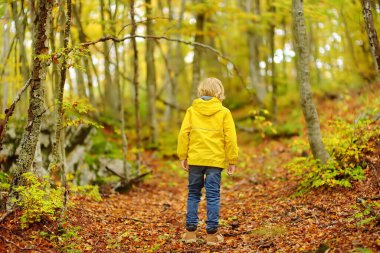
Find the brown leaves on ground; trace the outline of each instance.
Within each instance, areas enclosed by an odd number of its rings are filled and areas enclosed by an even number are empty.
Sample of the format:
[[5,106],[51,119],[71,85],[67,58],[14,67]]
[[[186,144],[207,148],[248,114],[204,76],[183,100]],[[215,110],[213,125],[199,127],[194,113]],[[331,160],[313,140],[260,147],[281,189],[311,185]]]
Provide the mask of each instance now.
[[[314,191],[301,197],[292,198],[296,184],[288,180],[286,171],[280,168],[276,170],[275,178],[248,178],[249,171],[254,169],[255,161],[253,160],[246,170],[237,174],[232,183],[227,178],[222,189],[220,231],[225,236],[225,243],[219,246],[207,246],[205,242],[205,222],[206,216],[205,199],[202,200],[199,211],[200,223],[197,233],[198,243],[187,245],[180,241],[184,230],[187,187],[185,175],[169,168],[168,163],[151,164],[156,167],[153,176],[127,194],[115,194],[103,197],[101,202],[90,201],[82,197],[71,199],[73,206],[69,207],[68,220],[64,227],[67,233],[77,227],[76,236],[59,238],[55,222],[44,222],[32,225],[29,229],[21,230],[17,213],[9,216],[0,228],[0,252],[21,252],[25,250],[40,252],[278,252],[313,252],[319,248],[327,247],[333,250],[329,252],[348,252],[356,248],[369,248],[375,252],[380,250],[379,227],[358,227],[356,221],[352,219],[356,211],[353,207],[358,196],[371,196],[376,193],[375,178],[368,173],[368,180],[355,183],[353,189],[331,189]],[[273,143],[272,153],[282,162],[289,156],[287,147],[279,143]],[[256,160],[256,165],[263,161],[259,156]],[[246,152],[253,152],[252,148],[245,147]],[[41,231],[46,235],[41,237]],[[262,147],[256,147],[257,151]]]
[[[117,194],[105,195],[100,203],[82,197],[71,196],[67,219],[60,231],[57,222],[43,221],[23,230],[20,229],[19,212],[9,215],[0,226],[0,252],[183,252],[325,252],[370,252],[365,248],[380,253],[380,227],[373,225],[359,226],[354,216],[356,212],[363,211],[356,203],[357,198],[379,196],[380,156],[380,146],[376,145],[371,154],[366,154],[367,165],[366,180],[353,183],[353,188],[341,188],[319,189],[298,197],[292,197],[298,185],[283,165],[292,158],[291,149],[292,141],[278,140],[267,140],[258,146],[246,145],[241,147],[241,156],[243,161],[237,173],[231,178],[224,176],[222,180],[220,230],[226,242],[219,246],[207,246],[205,242],[205,230],[206,210],[204,196],[201,202],[199,213],[200,220],[197,243],[188,245],[180,241],[183,234],[186,210],[187,184],[186,173],[180,170],[179,162],[163,159],[152,159],[153,155],[146,155],[145,161],[153,170],[152,176],[126,194]],[[341,113],[351,113],[348,109]]]

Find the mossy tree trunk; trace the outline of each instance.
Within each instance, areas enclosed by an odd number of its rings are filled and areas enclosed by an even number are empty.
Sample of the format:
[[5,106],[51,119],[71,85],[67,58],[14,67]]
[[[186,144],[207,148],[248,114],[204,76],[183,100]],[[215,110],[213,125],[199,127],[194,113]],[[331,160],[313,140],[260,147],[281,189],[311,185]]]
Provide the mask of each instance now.
[[369,0],[361,0],[366,29],[369,40],[371,50],[374,60],[375,68],[378,73],[380,70],[380,47],[376,29],[374,24],[371,6],[371,1]]
[[46,70],[49,63],[48,61],[44,61],[40,56],[49,53],[48,42],[49,26],[52,13],[53,2],[49,0],[39,0],[37,8],[37,17],[35,20],[32,69],[31,78],[30,97],[28,113],[28,121],[20,143],[20,153],[16,163],[17,165],[16,169],[11,173],[13,177],[7,201],[7,209],[11,209],[13,205],[12,198],[18,198],[18,194],[14,187],[16,187],[23,184],[22,175],[30,170],[35,156],[36,146],[39,139],[41,122],[44,111],[44,81],[46,77]]
[[297,58],[297,73],[301,102],[302,110],[306,121],[308,138],[309,142],[314,158],[319,160],[323,163],[325,163],[329,160],[330,156],[326,150],[322,142],[322,138],[320,130],[320,125],[316,107],[313,102],[310,81],[310,53],[307,36],[303,7],[303,0],[293,0],[292,3],[293,25]]

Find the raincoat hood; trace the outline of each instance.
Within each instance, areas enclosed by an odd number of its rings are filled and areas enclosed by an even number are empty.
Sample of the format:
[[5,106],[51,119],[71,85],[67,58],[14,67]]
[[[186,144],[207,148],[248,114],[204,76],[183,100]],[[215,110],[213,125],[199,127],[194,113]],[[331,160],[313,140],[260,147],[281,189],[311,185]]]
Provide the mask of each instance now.
[[209,100],[205,100],[201,98],[195,99],[192,104],[192,107],[199,113],[208,116],[210,116],[222,110],[222,106],[223,108],[221,101],[217,98],[214,97]]

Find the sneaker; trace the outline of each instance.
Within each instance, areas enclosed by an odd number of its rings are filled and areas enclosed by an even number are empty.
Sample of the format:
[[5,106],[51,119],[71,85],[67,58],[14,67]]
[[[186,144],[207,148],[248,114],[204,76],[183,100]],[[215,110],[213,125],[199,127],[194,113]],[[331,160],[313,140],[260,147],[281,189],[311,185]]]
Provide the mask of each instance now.
[[186,232],[183,236],[182,238],[185,243],[195,243],[196,241],[196,235],[195,231],[186,231]]
[[220,234],[214,233],[216,234],[207,234],[207,245],[213,245],[211,246],[217,245],[225,241],[224,240],[224,239],[222,235]]

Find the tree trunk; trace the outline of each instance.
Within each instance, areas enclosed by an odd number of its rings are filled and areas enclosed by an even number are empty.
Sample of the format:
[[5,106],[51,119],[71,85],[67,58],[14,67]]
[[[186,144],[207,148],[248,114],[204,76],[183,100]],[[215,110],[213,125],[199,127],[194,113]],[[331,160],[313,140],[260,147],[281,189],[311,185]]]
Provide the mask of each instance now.
[[358,62],[356,58],[354,48],[353,41],[350,30],[349,29],[346,18],[345,16],[343,7],[341,7],[340,12],[340,14],[343,26],[344,26],[344,30],[346,37],[351,58],[353,65],[356,68],[354,69],[358,69]]
[[[87,86],[89,93],[89,98],[92,105],[95,105],[95,101],[93,84],[92,77],[91,65],[89,61],[91,60],[91,55],[87,56],[84,56],[82,59],[86,75]],[[80,6],[81,2],[77,2],[73,7],[73,13],[75,20],[76,27],[78,28],[79,39],[80,43],[82,43],[86,42],[86,36],[84,32],[84,28],[83,27],[80,19],[81,13],[81,8]]]
[[[136,40],[135,38],[131,38],[131,41],[133,49],[134,56],[133,61],[133,68],[134,72],[133,79],[133,83],[135,96],[134,97],[135,121],[136,127],[135,125],[136,131],[136,144],[137,148],[136,155],[136,174],[139,175],[140,173],[140,167],[141,159],[140,155],[141,143],[140,131],[141,125],[140,121],[139,102],[139,88],[138,77],[139,73],[138,56],[138,52]],[[132,0],[130,2],[131,7],[130,8],[130,14],[132,26],[131,31],[131,36],[135,36],[137,27],[135,20],[135,2],[136,1]]]
[[367,33],[369,40],[371,50],[374,60],[375,68],[378,73],[380,70],[380,47],[376,29],[374,25],[371,6],[370,0],[361,0],[364,19]]
[[[178,80],[178,76],[180,72],[183,67],[183,59],[181,49],[181,44],[177,43],[175,46],[171,43],[168,44],[167,63],[167,69],[165,77],[165,84],[168,83],[168,88],[166,89],[167,95],[167,100],[169,104],[177,106],[177,96],[176,98]],[[173,114],[174,114],[172,106],[166,105],[164,116],[165,122],[167,123],[166,127],[168,131],[172,125],[173,121]],[[176,25],[179,32],[183,24],[183,20],[185,9],[185,0],[180,0],[180,6],[178,16],[178,20]],[[174,21],[173,14],[173,8],[169,8],[169,19]],[[177,109],[177,121],[181,121],[180,117],[180,113]],[[177,34],[175,39],[181,39],[181,35]],[[168,5],[171,6],[171,0],[170,0]]]
[[[104,70],[105,82],[104,88],[105,96],[107,103],[105,104],[106,108],[106,112],[112,115],[113,119],[117,119],[119,115],[119,106],[118,104],[119,100],[115,99],[118,95],[117,89],[117,85],[114,84],[111,76],[110,67],[110,55],[109,42],[105,41],[103,44],[104,58]],[[100,0],[101,14],[101,25],[104,36],[107,36],[107,29],[105,15],[105,11],[106,13],[105,7],[104,0]]]
[[[1,112],[2,114],[7,107],[8,93],[8,81],[7,83],[8,75],[8,69],[7,67],[3,65],[3,69],[4,68],[0,83],[2,87],[2,101],[0,114]],[[1,55],[1,59],[6,59],[8,51],[12,49],[10,49],[9,41],[10,43],[9,36],[9,26],[5,26],[4,28],[3,39],[2,43],[3,42]],[[7,18],[7,13],[4,13],[4,17]]]
[[308,137],[309,142],[314,158],[319,160],[323,163],[326,163],[330,156],[323,146],[318,115],[317,111],[312,99],[312,94],[310,82],[310,53],[303,10],[303,0],[292,0],[293,25],[295,40],[295,45],[297,56],[297,70],[302,110],[306,121]]
[[[202,49],[198,47],[194,47],[193,68],[192,75],[193,73],[192,82],[192,93],[190,97],[190,103],[196,96],[197,92],[197,88],[200,82],[201,74],[202,51]],[[204,36],[203,31],[204,33],[205,14],[202,10],[196,14],[196,32],[194,40],[197,43],[203,43],[204,39]],[[199,3],[203,3],[203,0],[198,0],[195,2]]]
[[[249,67],[250,87],[248,88],[253,88],[255,91],[257,100],[260,106],[262,106],[266,95],[266,91],[265,86],[260,77],[259,66],[258,67],[259,59],[259,49],[260,39],[256,31],[253,29],[248,31],[248,38],[249,60]],[[253,12],[255,15],[260,16],[261,12],[260,11],[260,2],[258,1],[255,2],[248,0],[245,3],[245,10],[249,13]],[[259,24],[255,23],[253,25],[257,26]]]
[[[56,119],[55,136],[55,140],[53,144],[52,154],[53,156],[52,161],[49,167],[52,168],[51,173],[54,176],[57,172],[56,178],[60,178],[61,184],[65,188],[63,212],[64,213],[66,209],[66,205],[68,200],[68,192],[66,178],[65,167],[64,160],[65,162],[64,145],[64,138],[63,115],[64,117],[63,102],[64,88],[66,80],[67,68],[67,62],[65,57],[62,62],[60,74],[60,80],[58,88],[57,103]],[[69,42],[71,26],[71,11],[72,9],[71,0],[66,0],[66,6],[67,10],[65,27],[64,32],[64,43],[63,41],[64,50],[68,51],[67,50]]]
[[273,22],[275,15],[275,8],[272,1],[268,0],[269,11],[273,16],[271,17],[273,17],[269,24],[269,30],[268,28],[270,51],[270,58],[272,59],[270,63],[271,77],[272,96],[271,97],[271,106],[272,120],[275,124],[276,123],[277,117],[277,92],[276,71],[276,65],[274,60],[275,52],[275,26]]
[[[146,79],[148,102],[148,113],[150,133],[149,138],[151,144],[156,145],[157,141],[158,134],[156,114],[156,108],[155,104],[156,98],[156,75],[154,55],[154,41],[150,39],[146,39],[146,58],[147,70]],[[152,24],[152,0],[145,0],[146,10],[146,19],[147,17],[146,26],[146,35],[154,35]]]
[[30,75],[26,50],[24,42],[25,40],[26,18],[24,11],[23,5],[23,1],[21,1],[20,15],[19,17],[18,11],[18,7],[17,2],[19,1],[13,1],[11,4],[12,10],[12,14],[15,25],[16,31],[16,36],[18,40],[19,44],[20,56],[20,71],[22,74],[24,83],[28,80]]
[[[125,84],[125,80],[123,80],[119,85],[119,98],[121,102],[120,105],[120,127],[122,140],[123,164],[123,169],[126,183],[128,183],[130,178],[130,173],[127,161],[128,147],[128,141],[125,130],[125,113],[124,98]],[[127,65],[124,64],[123,68]],[[124,73],[126,73],[126,69],[125,69]]]
[[[15,187],[23,184],[22,175],[30,170],[35,154],[37,142],[38,142],[42,117],[44,113],[44,86],[43,82],[46,77],[46,69],[49,63],[35,56],[32,62],[31,85],[29,106],[28,113],[28,122],[22,137],[20,145],[20,153],[16,163],[18,168],[12,173],[13,177],[7,202],[7,208],[11,209],[13,205],[12,198],[18,198],[18,194]],[[33,50],[33,55],[41,55],[49,53],[48,42],[49,27],[52,11],[53,2],[49,0],[38,0],[37,14],[38,18],[35,21],[34,41]]]

